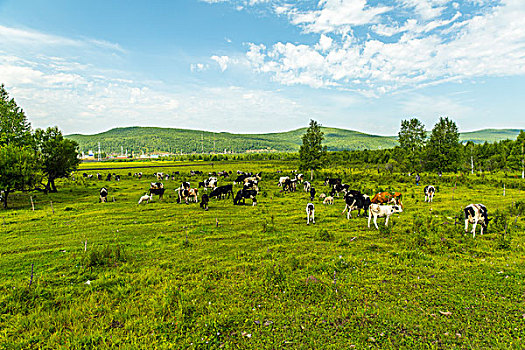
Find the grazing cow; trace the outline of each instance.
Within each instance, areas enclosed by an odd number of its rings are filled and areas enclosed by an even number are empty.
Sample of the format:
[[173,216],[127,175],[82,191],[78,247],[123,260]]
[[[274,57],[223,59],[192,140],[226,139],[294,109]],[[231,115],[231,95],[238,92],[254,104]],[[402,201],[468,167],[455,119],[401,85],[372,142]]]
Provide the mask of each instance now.
[[120,181],[121,178],[120,175],[115,175],[115,179],[116,181]]
[[359,192],[354,190],[349,190],[345,196],[345,207],[342,213],[343,215],[346,210],[348,210],[347,217],[348,221],[351,216],[351,211],[356,210],[358,211],[357,216],[359,217],[361,208],[366,212],[368,210],[371,203],[370,197]]
[[290,177],[288,176],[284,176],[279,178],[278,186],[281,186],[282,187],[287,180],[290,180]]
[[103,186],[100,190],[100,193],[99,202],[107,202],[107,200],[108,190],[104,187]]
[[326,194],[325,193],[321,193],[319,196],[319,197],[320,200],[324,200],[326,198]]
[[313,186],[310,190],[310,197],[311,201],[314,201],[316,193],[315,187],[314,189]]
[[301,172],[299,175],[298,173],[295,177],[295,179],[299,181],[301,184],[304,180],[304,176]]
[[378,228],[377,221],[377,217],[386,217],[385,226],[388,226],[388,221],[390,216],[395,213],[400,213],[404,211],[400,205],[381,205],[373,203],[369,206],[368,224],[368,228],[370,228],[370,222],[373,215],[374,219],[374,224],[377,230]]
[[259,190],[259,189],[257,185],[257,180],[253,181],[249,181],[244,184],[243,189],[246,190],[255,190],[258,194]]
[[203,194],[201,197],[200,207],[206,211],[208,211],[209,196],[207,194]]
[[98,180],[102,180],[102,175],[99,173],[97,173],[97,178]]
[[183,199],[185,203],[188,204],[188,199],[190,194],[189,189],[180,188],[176,190],[178,196],[177,199],[177,203],[181,203]]
[[149,192],[150,196],[153,195],[157,195],[159,196],[159,200],[162,200],[165,189],[162,183],[160,182],[156,182],[154,183],[150,183],[150,187]]
[[188,191],[188,195],[187,200],[191,202],[197,203],[198,201],[198,189],[196,188],[190,188]]
[[488,229],[488,224],[491,219],[488,218],[488,212],[486,207],[482,204],[471,204],[464,208],[465,222],[465,233],[467,233],[468,223],[472,223],[472,230],[473,238],[475,238],[475,233],[476,225],[479,223],[481,227],[481,233],[483,236],[484,230]]
[[315,207],[313,203],[308,203],[306,207],[307,219],[307,225],[309,225],[311,218],[312,223],[315,224]]
[[323,204],[328,204],[333,205],[334,199],[332,196],[328,196],[324,199]]
[[132,175],[132,173],[130,172],[128,172],[128,177],[131,177]]
[[284,191],[295,192],[297,183],[297,179],[292,179],[294,180],[288,179],[284,182],[282,191]]
[[188,190],[191,187],[190,182],[182,182],[181,187],[179,188],[184,189]]
[[341,184],[342,182],[340,178],[326,178],[325,181],[324,185],[327,185],[333,188],[333,186],[337,184]]
[[198,188],[203,187],[206,191],[208,187],[209,188],[213,189],[217,187],[217,182],[218,182],[217,178],[213,177],[209,177],[209,178],[199,183]]
[[345,192],[349,190],[349,185],[345,184],[341,184],[339,183],[334,185],[333,184],[331,194],[332,196],[336,195],[339,196],[339,192],[342,192],[347,193]]
[[249,198],[253,200],[252,206],[256,206],[257,205],[257,201],[256,197],[257,193],[255,190],[246,190],[242,189],[237,192],[236,196],[233,201],[233,204],[236,205],[240,204],[240,200],[242,199],[244,205],[246,197],[247,198]]
[[303,185],[304,189],[305,192],[309,192],[311,188],[311,183],[308,181],[304,181]]
[[150,200],[152,200],[153,195],[151,194],[148,195],[147,193],[141,197],[140,198],[138,202],[138,204],[141,204],[143,202],[149,203]]
[[424,188],[425,200],[426,203],[428,201],[429,203],[433,201],[433,198],[436,191],[435,187],[431,185],[429,185]]
[[398,192],[391,193],[387,192],[380,192],[375,195],[371,200],[372,203],[379,204],[389,204],[391,203],[395,205],[399,205],[403,207],[401,200],[402,198],[402,194]]
[[112,175],[110,174],[108,174],[106,178],[106,181],[111,181]]
[[229,199],[230,193],[233,198],[233,186],[234,185],[230,184],[228,185],[220,186],[213,189],[209,196],[210,198],[213,197],[217,197],[220,201],[220,199],[228,197]]

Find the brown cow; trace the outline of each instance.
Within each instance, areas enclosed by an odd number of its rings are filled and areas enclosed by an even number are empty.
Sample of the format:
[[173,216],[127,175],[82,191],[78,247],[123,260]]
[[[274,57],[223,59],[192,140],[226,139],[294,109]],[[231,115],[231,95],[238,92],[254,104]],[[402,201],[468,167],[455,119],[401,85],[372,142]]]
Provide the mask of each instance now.
[[378,204],[382,204],[393,203],[393,204],[403,206],[401,200],[402,198],[402,194],[398,192],[394,192],[393,194],[388,192],[380,192],[375,195],[371,200],[372,203]]

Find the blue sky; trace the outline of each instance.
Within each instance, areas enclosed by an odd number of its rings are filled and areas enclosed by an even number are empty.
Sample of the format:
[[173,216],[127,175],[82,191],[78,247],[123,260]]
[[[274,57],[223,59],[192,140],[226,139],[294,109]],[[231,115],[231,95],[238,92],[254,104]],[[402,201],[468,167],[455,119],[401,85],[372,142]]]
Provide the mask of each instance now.
[[34,128],[57,125],[66,133],[96,133],[120,126],[157,126],[248,133],[278,132],[306,126],[311,118],[325,125],[384,135],[397,134],[402,119],[418,117],[430,130],[441,115],[456,120],[461,132],[489,128],[525,128],[525,0],[322,0],[318,1],[252,0],[103,1],[60,1],[0,0],[0,81],[25,111]]

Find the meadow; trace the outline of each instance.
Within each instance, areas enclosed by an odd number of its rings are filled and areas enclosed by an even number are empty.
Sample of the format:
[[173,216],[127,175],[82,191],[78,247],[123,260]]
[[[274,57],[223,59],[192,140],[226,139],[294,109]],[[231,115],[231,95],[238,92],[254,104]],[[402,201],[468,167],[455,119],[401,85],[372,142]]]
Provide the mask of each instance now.
[[[329,189],[321,184],[327,176],[340,177],[353,188],[369,194],[384,190],[403,192],[404,213],[393,216],[387,229],[379,218],[380,230],[368,229],[365,217],[346,219],[343,197],[336,198],[333,207],[316,200],[316,224],[307,226],[305,208],[310,196],[299,187],[296,193],[282,193],[277,185],[278,177],[296,168],[294,163],[278,161],[247,162],[133,163],[83,163],[74,178],[57,182],[59,193],[12,193],[8,210],[0,210],[0,348],[166,348],[254,349],[443,348],[525,348],[524,227],[525,187],[522,179],[504,174],[422,174],[419,187],[409,175],[370,169],[335,168],[318,171],[313,184],[319,194]],[[186,179],[196,185],[205,176],[188,176],[190,169],[208,172],[221,170],[263,172],[257,207],[247,200],[245,206],[233,206],[232,200],[210,200],[210,211],[204,211],[196,204],[177,204],[174,190]],[[492,219],[486,234],[464,234],[463,207],[471,203],[485,203]],[[137,201],[148,189],[157,171],[182,173],[175,180],[163,181],[166,189],[165,199],[138,206]],[[82,173],[96,174],[94,168],[136,165],[161,165],[166,168],[125,169],[97,172],[121,174],[121,182],[83,179]],[[432,204],[423,202],[423,186],[432,183],[439,189]],[[108,203],[98,203],[98,192],[103,185],[109,189]],[[145,174],[141,181],[127,174],[140,171]],[[231,183],[231,179],[219,179],[219,185]]]

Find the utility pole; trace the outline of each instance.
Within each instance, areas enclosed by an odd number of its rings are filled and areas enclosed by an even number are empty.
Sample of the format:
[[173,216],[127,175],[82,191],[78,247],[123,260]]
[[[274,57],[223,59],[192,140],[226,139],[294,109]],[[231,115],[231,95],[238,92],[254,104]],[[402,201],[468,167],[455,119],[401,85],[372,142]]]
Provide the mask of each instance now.
[[203,153],[203,133],[201,133],[201,153]]
[[98,161],[102,160],[101,159],[101,153],[100,146],[100,142],[98,142]]

